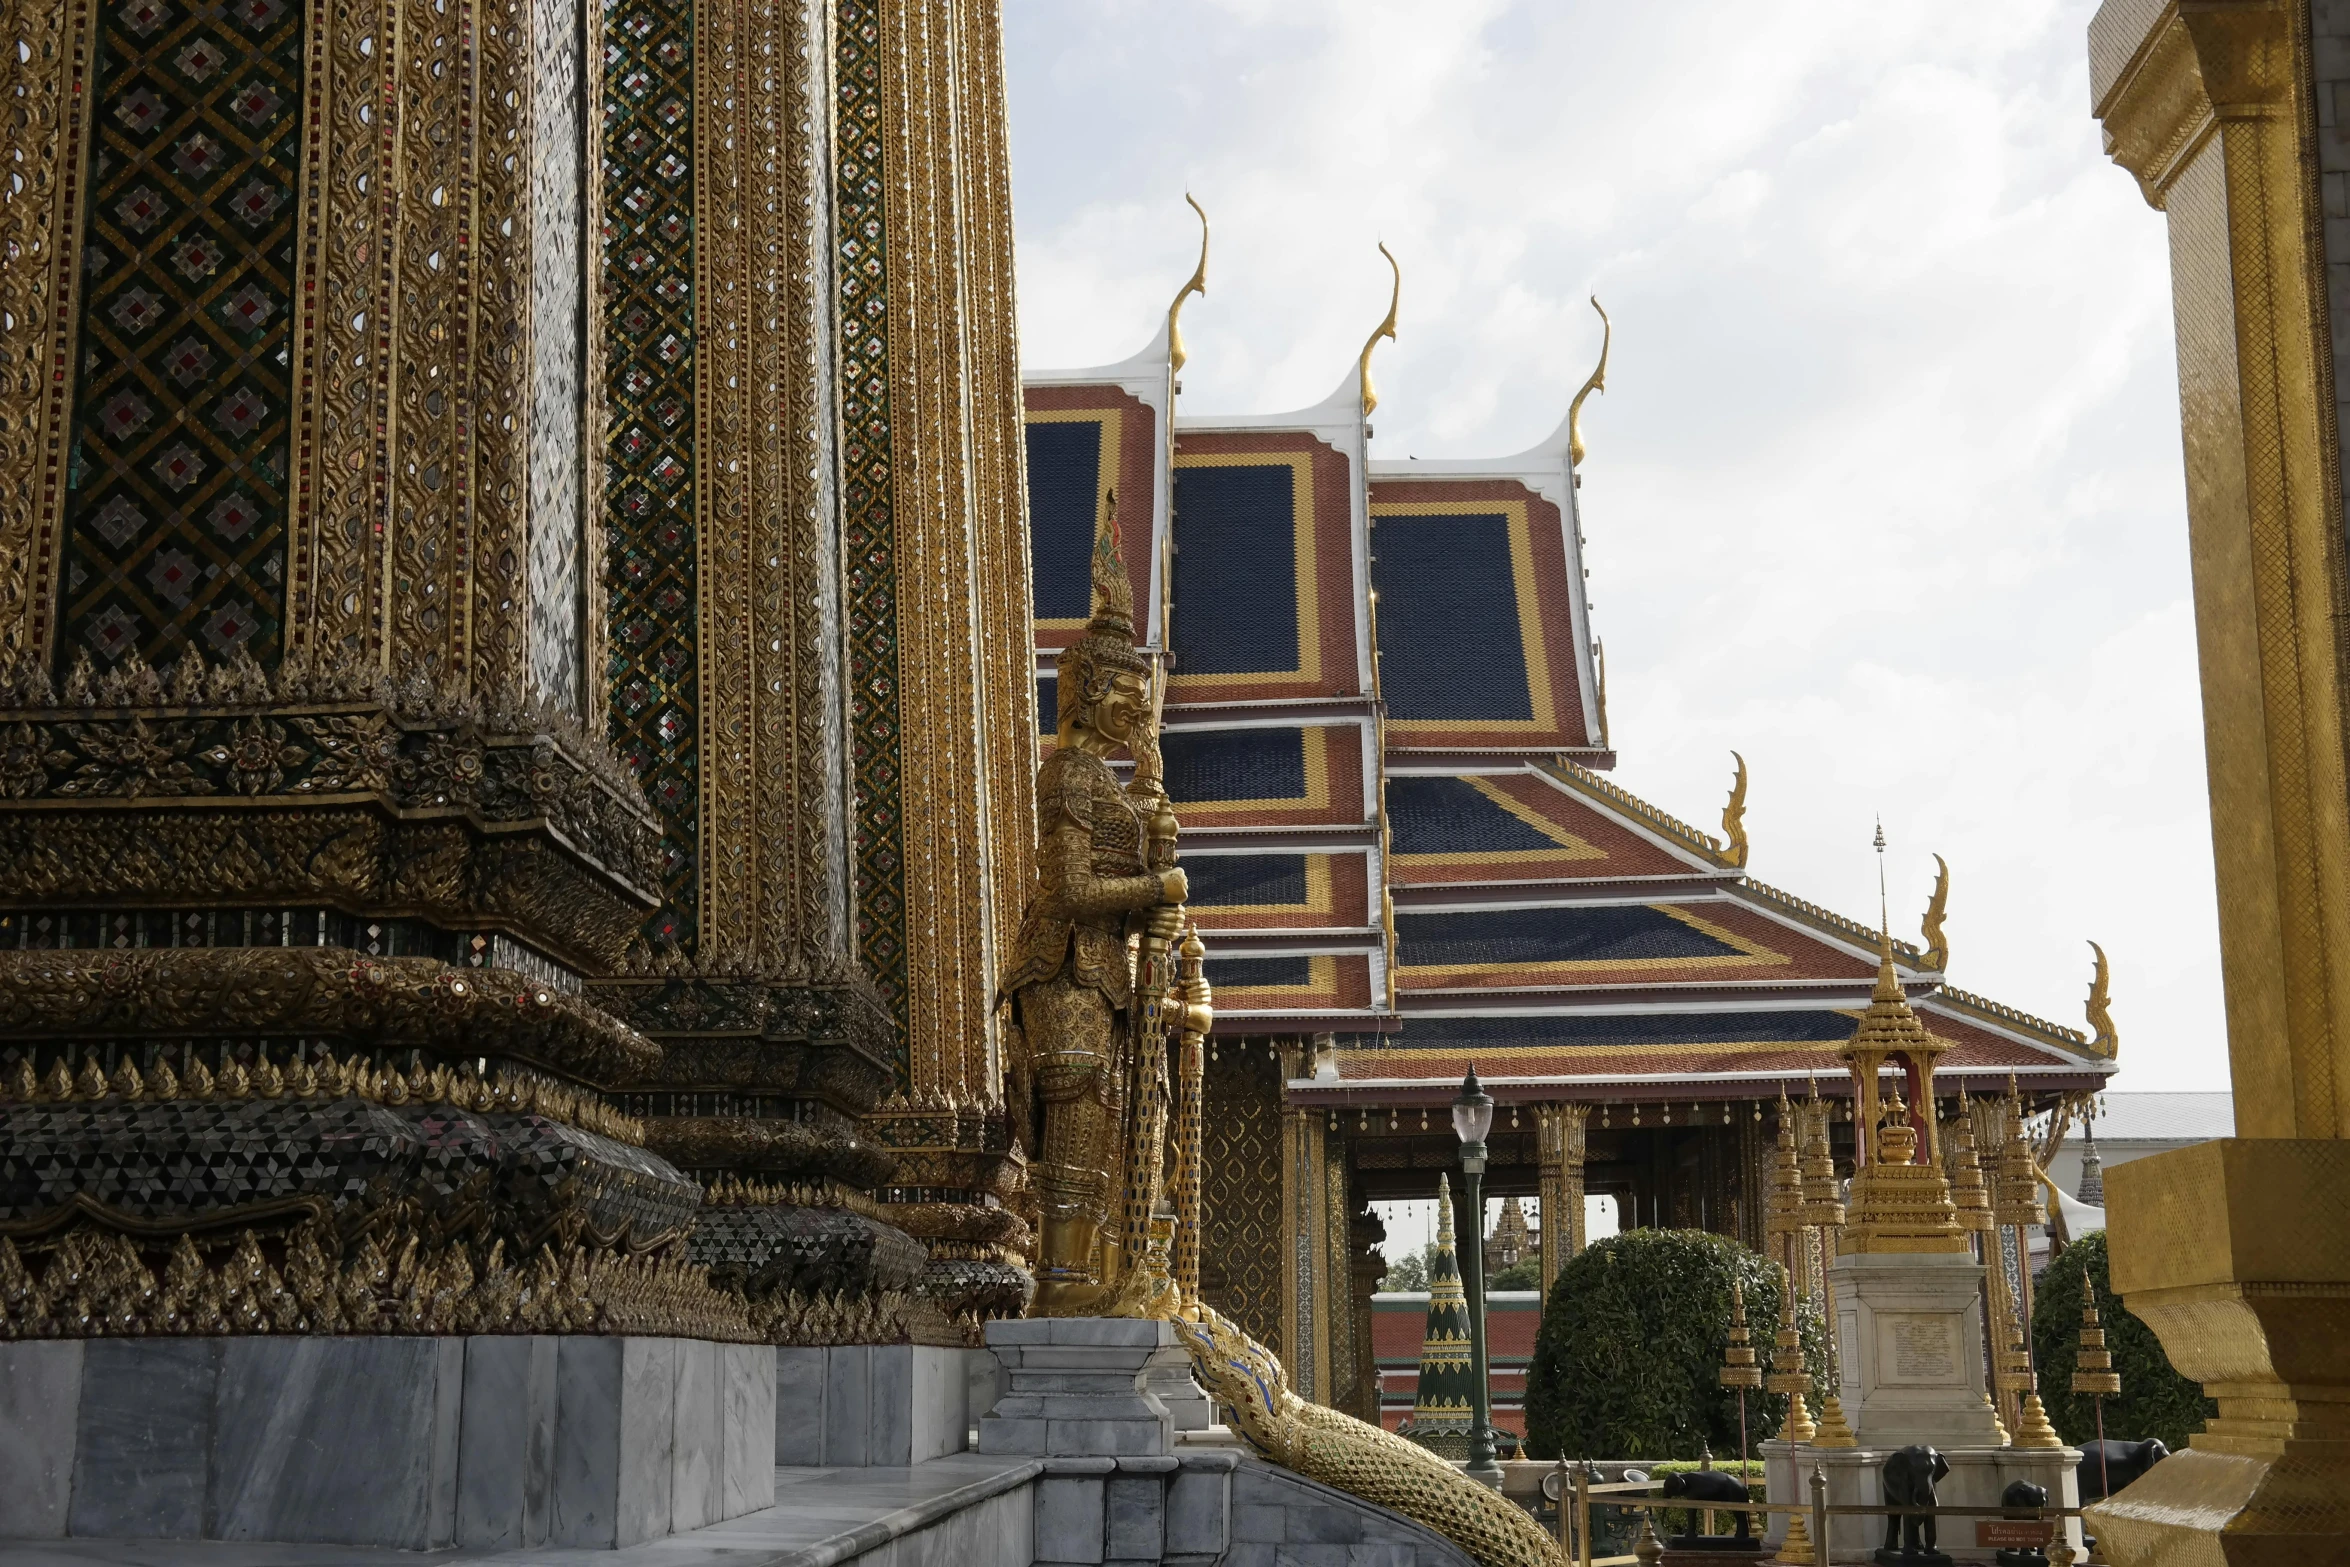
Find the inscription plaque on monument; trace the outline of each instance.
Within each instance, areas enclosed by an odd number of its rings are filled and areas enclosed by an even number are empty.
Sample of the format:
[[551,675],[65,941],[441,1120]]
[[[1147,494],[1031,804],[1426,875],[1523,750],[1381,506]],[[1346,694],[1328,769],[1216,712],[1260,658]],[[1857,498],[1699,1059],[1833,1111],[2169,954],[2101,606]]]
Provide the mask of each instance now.
[[1882,1363],[1886,1381],[1917,1383],[1945,1383],[1958,1377],[1956,1322],[1941,1314],[1908,1313],[1880,1315]]

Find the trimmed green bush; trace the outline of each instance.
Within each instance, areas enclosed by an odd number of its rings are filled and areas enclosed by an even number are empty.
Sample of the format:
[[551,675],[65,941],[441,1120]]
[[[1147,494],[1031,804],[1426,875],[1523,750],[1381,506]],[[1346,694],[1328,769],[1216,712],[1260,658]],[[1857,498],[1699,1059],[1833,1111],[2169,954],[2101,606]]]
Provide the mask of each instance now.
[[[1732,1240],[1706,1231],[1639,1229],[1600,1242],[1564,1264],[1547,1303],[1528,1380],[1526,1402],[1529,1456],[1537,1458],[1654,1459],[1693,1458],[1704,1449],[1733,1462],[1739,1446],[1738,1398],[1716,1380],[1727,1348],[1733,1279],[1742,1284],[1751,1340],[1766,1371],[1778,1323],[1781,1296],[1777,1270],[1767,1259]],[[1826,1334],[1816,1312],[1803,1309],[1798,1316],[1815,1411],[1826,1390]],[[1758,1391],[1747,1395],[1748,1438],[1756,1443],[1777,1433],[1787,1399]]]
[[2033,1308],[2034,1352],[2042,1401],[2053,1426],[2069,1444],[2092,1440],[2098,1435],[2093,1400],[2071,1393],[2085,1296],[2083,1277],[2094,1281],[2101,1320],[2123,1391],[2104,1400],[2104,1435],[2115,1440],[2159,1439],[2175,1451],[2217,1413],[2216,1404],[2204,1396],[2200,1385],[2174,1369],[2151,1329],[2111,1293],[2105,1232],[2097,1230],[2072,1243],[2036,1281]]

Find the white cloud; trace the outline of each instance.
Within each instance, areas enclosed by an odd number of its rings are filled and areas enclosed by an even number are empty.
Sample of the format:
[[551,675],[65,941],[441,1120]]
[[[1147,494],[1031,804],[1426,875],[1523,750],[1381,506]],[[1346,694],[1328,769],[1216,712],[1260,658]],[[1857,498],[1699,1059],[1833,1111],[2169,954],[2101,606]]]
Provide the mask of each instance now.
[[1959,28],[1931,8],[1853,1],[1676,4],[1018,0],[1007,8],[1024,355],[1036,367],[1107,362],[1139,348],[1192,263],[1191,189],[1217,225],[1209,295],[1186,310],[1186,407],[1243,413],[1307,405],[1337,385],[1385,304],[1384,237],[1405,266],[1401,340],[1380,350],[1382,455],[1501,454],[1548,434],[1596,353],[1595,289],[1618,325],[1608,392],[1587,408],[1586,520],[1622,781],[1683,817],[1709,821],[1726,790],[1731,747],[1754,766],[1749,818],[1758,875],[1857,916],[1874,912],[1873,817],[1885,815],[1896,920],[1913,928],[1937,851],[1953,864],[1953,980],[2010,1004],[2078,1023],[2092,936],[2112,954],[2128,1087],[2221,1085],[2225,1071],[2162,222],[2102,154],[2085,102],[2086,0],[1985,0]]

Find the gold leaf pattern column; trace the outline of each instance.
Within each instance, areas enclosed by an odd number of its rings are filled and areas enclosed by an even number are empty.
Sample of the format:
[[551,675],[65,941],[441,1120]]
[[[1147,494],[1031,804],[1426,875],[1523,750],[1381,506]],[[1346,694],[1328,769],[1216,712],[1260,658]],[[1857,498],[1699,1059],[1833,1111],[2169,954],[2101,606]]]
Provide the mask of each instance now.
[[2343,86],[2339,44],[2346,22],[2331,1],[2163,6],[2108,0],[2089,26],[2091,100],[2112,154],[2167,219],[2223,975],[2238,1136],[2121,1165],[2106,1178],[2113,1285],[2186,1375],[2204,1382],[2220,1411],[2188,1447],[2090,1514],[2101,1548],[2115,1563],[2305,1558],[2314,1539],[2350,1533],[2350,1356],[2337,1322],[2350,1267],[2339,1224],[2292,1221],[2350,1205],[2350,676],[2340,416],[2344,324],[2332,314],[2346,257],[2328,219],[2348,185],[2332,111]]

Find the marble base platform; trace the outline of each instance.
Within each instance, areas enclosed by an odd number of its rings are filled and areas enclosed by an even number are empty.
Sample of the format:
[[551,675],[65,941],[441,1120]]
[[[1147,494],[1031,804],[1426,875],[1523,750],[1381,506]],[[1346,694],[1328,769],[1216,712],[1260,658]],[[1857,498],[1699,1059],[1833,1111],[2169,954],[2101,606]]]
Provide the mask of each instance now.
[[969,1449],[972,1423],[997,1401],[999,1376],[997,1360],[988,1350],[900,1345],[776,1349],[775,1459],[782,1466],[909,1466]]
[[986,1327],[988,1347],[1005,1371],[1009,1387],[979,1423],[980,1451],[987,1454],[1080,1457],[1162,1456],[1174,1452],[1175,1420],[1149,1386],[1150,1378],[1163,1367],[1189,1363],[1170,1323],[1147,1319],[1053,1318],[992,1321]]
[[29,1341],[0,1344],[0,1538],[106,1538],[329,1543],[420,1550],[444,1547],[623,1546],[695,1529],[769,1506],[774,1499],[774,1349],[679,1339],[486,1335],[467,1337],[214,1337]]
[[[2021,1480],[2044,1486],[2054,1505],[2079,1506],[2076,1468],[2081,1454],[2076,1448],[2032,1449],[2008,1446],[1965,1449],[1938,1448],[1950,1466],[1950,1474],[1936,1485],[1939,1506],[1997,1507],[2007,1484]],[[1824,1449],[1772,1440],[1760,1443],[1769,1497],[1808,1500],[1814,1465],[1825,1471],[1831,1505],[1883,1505],[1881,1466],[1891,1448]],[[1884,1541],[1885,1518],[1864,1516],[1831,1519],[1831,1541],[1836,1559],[1866,1560]],[[1937,1548],[1960,1562],[1992,1562],[1998,1546],[1976,1544],[1975,1519],[1942,1519]],[[1774,1546],[1785,1537],[1787,1515],[1772,1513],[1766,1541]],[[2076,1551],[2084,1554],[2079,1519],[2066,1520],[2067,1536]]]

